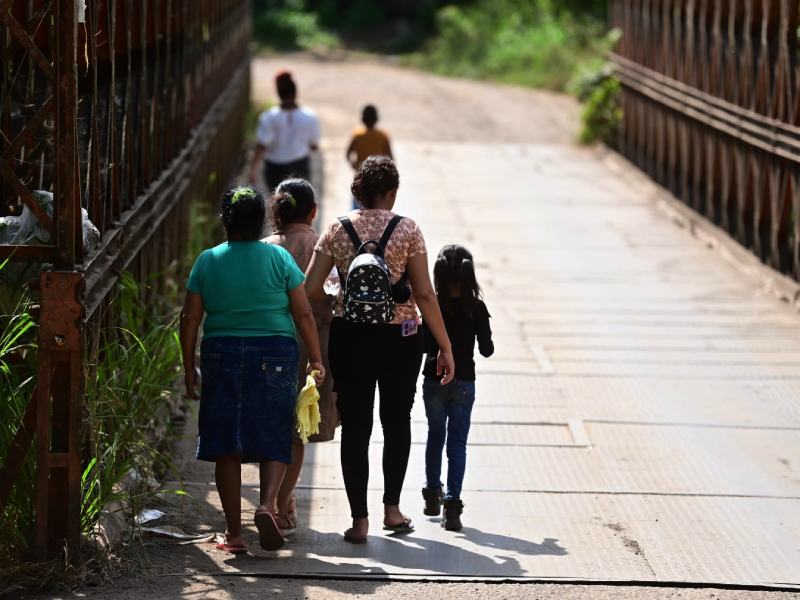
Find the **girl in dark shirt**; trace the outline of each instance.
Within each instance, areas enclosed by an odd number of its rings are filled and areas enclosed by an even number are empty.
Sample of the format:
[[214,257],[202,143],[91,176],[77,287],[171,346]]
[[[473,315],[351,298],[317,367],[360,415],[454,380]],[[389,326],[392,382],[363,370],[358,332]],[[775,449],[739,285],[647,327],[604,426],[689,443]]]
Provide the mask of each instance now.
[[[437,373],[437,358],[439,349],[432,335],[425,328],[425,336],[427,357],[424,369],[423,395],[428,423],[428,435],[426,449],[426,486],[422,491],[425,502],[425,515],[438,517],[444,504],[444,518],[441,525],[446,529],[456,531],[462,528],[460,517],[464,506],[460,498],[466,462],[466,447],[472,408],[475,397],[475,373],[474,348],[476,339],[481,356],[490,357],[494,351],[488,310],[481,299],[482,293],[476,279],[472,254],[462,246],[450,245],[441,249],[434,267],[434,283],[447,331],[452,343],[455,362],[455,379],[448,385],[441,385]],[[442,454],[446,443],[448,460],[447,491],[445,496],[441,480]]]

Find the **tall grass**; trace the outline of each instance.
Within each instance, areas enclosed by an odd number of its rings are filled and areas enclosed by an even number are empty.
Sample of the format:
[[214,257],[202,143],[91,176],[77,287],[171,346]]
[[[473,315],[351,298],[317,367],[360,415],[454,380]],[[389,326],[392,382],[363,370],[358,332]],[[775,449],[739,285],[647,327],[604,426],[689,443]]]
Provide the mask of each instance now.
[[[87,350],[83,426],[84,467],[81,490],[81,530],[84,535],[92,533],[106,506],[116,500],[125,500],[135,510],[155,492],[147,484],[170,467],[168,454],[164,452],[171,431],[170,418],[181,398],[175,385],[179,375],[181,352],[176,333],[177,311],[172,303],[160,303],[147,309],[142,306],[141,286],[127,273],[122,275],[117,286],[115,299],[118,327],[98,333],[102,337]],[[35,382],[36,348],[36,324],[31,314],[31,298],[25,295],[12,314],[0,315],[0,398],[0,461],[5,461],[5,455],[20,424]],[[0,572],[5,580],[12,580],[16,572],[31,582],[37,567],[26,565],[33,531],[35,496],[35,442],[28,453],[21,475],[0,515]],[[124,478],[130,485],[123,488],[119,484]],[[58,572],[48,571],[50,576],[58,576]]]
[[[32,304],[29,296],[25,294],[17,300],[15,308],[7,314],[0,314],[0,463],[5,464],[7,452],[21,423],[35,384],[36,358],[36,348],[35,344],[36,324],[31,314]],[[35,462],[35,450],[32,446],[27,453],[18,481],[0,515],[0,563],[5,564],[17,557],[26,553],[33,529],[34,510]],[[7,266],[5,262],[0,265],[0,271]]]
[[[115,500],[140,500],[148,494],[148,483],[170,466],[162,444],[170,435],[170,417],[180,400],[176,386],[181,362],[181,351],[176,331],[177,313],[174,309],[162,316],[142,306],[140,285],[127,272],[119,280],[115,304],[119,312],[120,327],[102,332],[104,339],[94,359],[87,364],[88,377],[86,386],[84,432],[89,457],[82,478],[82,531],[91,532],[106,505]],[[129,486],[122,488],[117,484],[127,478]]]

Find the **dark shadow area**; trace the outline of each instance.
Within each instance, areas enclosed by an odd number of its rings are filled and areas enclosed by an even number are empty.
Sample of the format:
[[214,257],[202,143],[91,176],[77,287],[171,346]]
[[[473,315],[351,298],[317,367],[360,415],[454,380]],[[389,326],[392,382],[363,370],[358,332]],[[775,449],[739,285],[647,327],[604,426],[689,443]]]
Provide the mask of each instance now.
[[297,50],[315,46],[340,45],[347,48],[389,54],[412,52],[420,48],[435,32],[437,12],[446,5],[467,5],[467,0],[391,0],[380,2],[369,0],[253,0],[253,31],[256,41],[272,48],[283,50]]
[[567,550],[558,544],[559,540],[554,538],[544,538],[540,544],[514,537],[489,533],[474,528],[466,527],[458,533],[457,537],[468,540],[474,544],[498,550],[515,552],[520,554],[533,556],[538,555],[563,556],[568,554]]
[[[476,552],[451,544],[414,535],[370,535],[368,543],[363,545],[347,545],[339,533],[325,533],[312,530],[297,531],[292,543],[303,549],[301,554],[287,558],[264,555],[239,557],[224,562],[243,572],[263,572],[265,563],[269,563],[269,574],[325,574],[334,576],[385,575],[406,575],[423,573],[452,576],[521,577],[528,574],[517,559],[504,553],[516,553],[530,555],[566,556],[569,552],[557,544],[557,539],[547,538],[539,544],[516,538],[486,533],[473,529],[458,537],[499,552]],[[313,550],[314,557],[307,555]]]

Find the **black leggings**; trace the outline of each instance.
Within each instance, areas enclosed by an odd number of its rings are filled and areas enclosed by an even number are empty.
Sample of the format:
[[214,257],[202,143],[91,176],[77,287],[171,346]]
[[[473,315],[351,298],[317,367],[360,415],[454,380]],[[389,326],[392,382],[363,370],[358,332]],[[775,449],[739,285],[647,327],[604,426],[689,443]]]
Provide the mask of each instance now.
[[384,435],[383,458],[384,488],[383,503],[398,506],[408,463],[411,443],[410,416],[422,361],[423,347],[422,334],[403,338],[400,325],[365,325],[349,323],[342,318],[335,318],[332,323],[329,350],[330,364],[335,383],[342,426],[341,457],[343,476],[353,519],[368,517],[367,492],[369,473],[368,452],[373,423],[373,414],[376,383],[380,393],[380,418]]

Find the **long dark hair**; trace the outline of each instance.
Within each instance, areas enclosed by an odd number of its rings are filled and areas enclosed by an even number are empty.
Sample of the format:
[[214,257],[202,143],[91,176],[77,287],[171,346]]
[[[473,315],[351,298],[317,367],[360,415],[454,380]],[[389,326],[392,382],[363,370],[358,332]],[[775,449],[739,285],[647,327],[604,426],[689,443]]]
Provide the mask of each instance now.
[[274,230],[278,233],[282,233],[286,225],[306,221],[316,205],[315,190],[307,180],[299,178],[291,178],[283,181],[277,188],[270,205],[270,219]]
[[477,281],[472,254],[464,247],[460,245],[447,245],[440,251],[434,266],[434,283],[438,298],[443,311],[447,312],[450,304],[449,300],[453,299],[453,290],[457,289],[459,293],[459,299],[466,314],[471,317],[476,305],[482,297],[482,291]]
[[220,217],[229,239],[237,238],[243,241],[250,241],[259,239],[263,232],[266,213],[266,204],[263,196],[256,188],[249,186],[236,186],[227,190],[221,201]]

